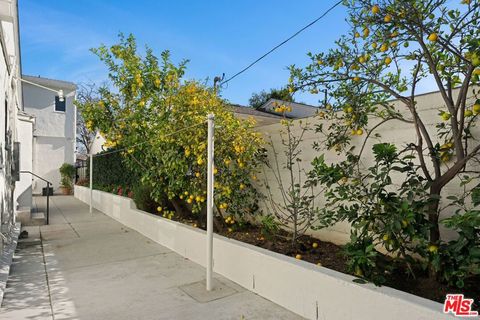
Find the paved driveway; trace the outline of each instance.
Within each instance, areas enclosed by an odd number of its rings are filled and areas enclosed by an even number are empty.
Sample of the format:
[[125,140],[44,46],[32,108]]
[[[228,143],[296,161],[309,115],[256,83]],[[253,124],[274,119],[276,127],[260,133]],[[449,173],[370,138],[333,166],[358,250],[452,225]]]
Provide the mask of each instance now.
[[[116,319],[296,319],[300,317],[218,275],[215,276],[215,290],[209,294],[204,289],[205,269],[186,259],[97,211],[92,214],[88,213],[88,206],[70,196],[53,196],[51,200],[50,226],[27,227],[29,238],[18,245],[0,314],[0,319]],[[34,200],[40,210],[45,207],[45,198],[38,197]]]

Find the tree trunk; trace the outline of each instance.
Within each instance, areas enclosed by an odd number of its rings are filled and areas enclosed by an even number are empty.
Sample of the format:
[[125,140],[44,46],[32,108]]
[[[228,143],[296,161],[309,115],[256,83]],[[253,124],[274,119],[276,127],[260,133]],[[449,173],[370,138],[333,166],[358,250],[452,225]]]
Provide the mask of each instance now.
[[[434,182],[430,189],[430,196],[431,201],[428,207],[428,219],[431,224],[430,229],[430,245],[438,245],[440,241],[439,220],[439,214],[438,210],[439,208],[441,188],[437,187]],[[429,279],[437,279],[437,272],[431,264],[430,264],[428,269],[429,273]]]
[[181,216],[182,217],[187,217],[191,215],[191,211],[184,205],[183,201],[173,198],[175,199],[170,200],[170,201],[174,208],[177,214]]
[[440,240],[439,221],[439,214],[438,210],[439,208],[441,188],[439,188],[433,184],[430,189],[430,197],[431,201],[428,207],[428,219],[431,224],[430,229],[430,243],[433,244],[438,245]]

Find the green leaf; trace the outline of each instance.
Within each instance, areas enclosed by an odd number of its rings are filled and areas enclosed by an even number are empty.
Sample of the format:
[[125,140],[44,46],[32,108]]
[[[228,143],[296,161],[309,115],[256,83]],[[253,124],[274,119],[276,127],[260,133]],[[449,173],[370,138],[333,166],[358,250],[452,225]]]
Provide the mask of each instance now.
[[480,185],[477,185],[472,191],[471,196],[473,205],[476,206],[478,206],[480,203]]

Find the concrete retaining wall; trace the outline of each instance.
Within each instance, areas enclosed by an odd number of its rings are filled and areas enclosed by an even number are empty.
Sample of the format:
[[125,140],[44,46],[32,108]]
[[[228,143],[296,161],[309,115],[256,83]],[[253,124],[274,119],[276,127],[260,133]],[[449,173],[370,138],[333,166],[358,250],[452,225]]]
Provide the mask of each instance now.
[[[214,241],[214,271],[248,289],[308,319],[326,319],[339,320],[344,319],[369,320],[389,318],[402,320],[451,319],[442,313],[443,306],[438,303],[386,287],[376,287],[370,284],[358,284],[351,281],[355,278],[351,276],[250,245],[216,235]],[[148,213],[138,210],[131,199],[96,190],[93,193],[93,207],[160,244],[205,267],[206,240],[204,231]],[[75,197],[89,204],[89,188],[75,186]]]

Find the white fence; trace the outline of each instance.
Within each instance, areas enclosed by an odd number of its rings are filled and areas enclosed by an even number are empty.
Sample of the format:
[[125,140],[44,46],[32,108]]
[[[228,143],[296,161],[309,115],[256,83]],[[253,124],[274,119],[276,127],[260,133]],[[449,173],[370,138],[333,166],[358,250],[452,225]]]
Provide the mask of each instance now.
[[[415,129],[412,124],[399,121],[390,121],[381,126],[375,132],[380,134],[380,138],[370,139],[366,145],[361,164],[364,168],[370,166],[374,163],[371,148],[375,143],[387,142],[396,144],[399,149],[403,147],[408,143],[416,141]],[[438,114],[440,110],[447,110],[438,92],[417,96],[419,113],[432,137],[436,137],[436,124],[442,121]],[[339,223],[329,228],[316,231],[308,232],[322,240],[344,245],[350,238],[350,227],[348,223]],[[312,144],[321,140],[321,135],[312,130],[304,134],[304,139],[300,146],[302,153],[301,157],[303,161],[300,166],[308,172],[311,168],[311,163],[314,158],[322,153],[314,150]],[[267,141],[271,139],[281,161],[283,152],[280,135],[280,130],[285,127],[281,123],[257,127],[256,130],[264,134]],[[267,170],[264,176],[261,172],[258,176],[259,185],[257,187],[261,193],[266,194],[265,184],[260,185],[264,180],[270,185],[274,201],[281,202],[283,198],[278,190],[278,184],[271,171]],[[313,129],[318,124],[323,122],[325,127],[329,126],[327,121],[313,117],[294,121],[293,132],[298,134],[300,130],[299,126],[300,120],[304,125],[307,121]],[[442,194],[443,197],[454,194],[458,194],[462,192],[459,181],[454,180],[445,187]],[[334,163],[342,159],[335,151],[325,151],[325,159],[327,163]],[[441,227],[442,239],[447,240],[455,237],[456,233]],[[353,137],[353,143],[358,152],[366,135]],[[480,139],[480,129],[478,125],[471,130],[476,139]],[[452,214],[452,209],[441,212],[441,218],[445,218]],[[408,116],[408,111],[397,102],[398,109]],[[273,162],[272,150],[268,148],[268,161]],[[478,140],[472,140],[469,147],[473,148],[478,144]],[[288,175],[287,169],[281,169],[280,175],[284,176]],[[263,201],[260,208],[265,212],[269,212]],[[324,200],[321,195],[317,201],[320,207]],[[369,125],[373,127],[375,120]],[[444,141],[439,141],[441,145]]]

